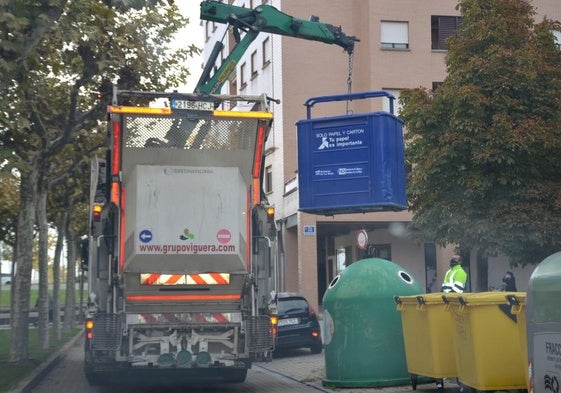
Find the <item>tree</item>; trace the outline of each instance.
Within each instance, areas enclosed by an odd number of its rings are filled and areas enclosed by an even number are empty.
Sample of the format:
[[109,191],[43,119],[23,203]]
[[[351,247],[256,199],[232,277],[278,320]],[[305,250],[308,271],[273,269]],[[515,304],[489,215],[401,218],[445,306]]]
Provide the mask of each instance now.
[[434,93],[422,87],[406,91],[401,95],[403,108],[401,114],[406,127],[406,158],[413,166],[407,192],[413,216],[412,225],[440,245],[457,244],[464,250],[474,250],[482,260],[500,254],[508,256],[512,265],[537,263],[561,247],[561,157],[558,153],[561,146],[561,56],[551,31],[560,29],[559,23],[546,20],[535,24],[533,18],[535,12],[529,2],[520,0],[459,0],[462,20],[457,32],[448,42],[447,77]]
[[[17,177],[6,168],[0,168],[0,184],[2,188],[2,193],[0,193],[0,250],[0,260],[4,261],[9,258],[12,264],[10,272],[14,273],[13,264],[13,252],[10,251],[15,247],[15,225],[17,218],[17,214],[19,206],[19,196],[18,198],[19,182]],[[0,283],[0,296],[2,287]]]
[[[3,2],[0,22],[8,39],[1,41],[2,59],[0,67],[9,71],[9,79],[0,85],[0,149],[10,152],[10,165],[17,168],[20,178],[20,192],[15,255],[17,268],[14,284],[14,307],[12,307],[10,360],[15,362],[26,361],[28,354],[28,326],[29,298],[32,258],[32,240],[39,197],[38,190],[47,190],[45,183],[50,181],[47,171],[53,158],[67,145],[73,143],[79,133],[95,129],[104,118],[103,106],[107,104],[112,85],[117,84],[120,88],[144,90],[162,90],[179,85],[188,75],[185,65],[186,56],[198,49],[191,47],[171,51],[170,46],[174,33],[188,21],[180,15],[172,2],[140,1],[107,1],[85,0],[66,2],[52,0],[43,2],[44,7],[37,8],[31,0]],[[40,39],[30,41],[28,35],[41,30]],[[49,21],[43,31],[37,27],[38,21]],[[98,90],[104,94],[104,100],[95,101]]]
[[17,0],[9,0],[3,4],[3,11],[0,17],[0,85],[5,86],[11,82],[14,77],[19,71],[19,67],[23,65],[26,59],[32,55],[36,47],[60,17],[68,0],[34,2],[32,6],[28,2]]

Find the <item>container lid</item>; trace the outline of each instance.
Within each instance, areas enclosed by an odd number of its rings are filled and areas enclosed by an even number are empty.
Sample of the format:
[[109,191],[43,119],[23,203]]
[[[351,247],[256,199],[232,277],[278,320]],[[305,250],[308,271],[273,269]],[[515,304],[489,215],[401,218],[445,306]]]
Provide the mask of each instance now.
[[489,291],[488,292],[468,293],[455,294],[451,296],[453,294],[446,294],[445,297],[451,304],[459,304],[463,306],[491,305],[494,304],[511,304],[512,299],[519,299],[525,301],[526,293],[524,292]]
[[444,304],[443,293],[439,292],[431,293],[415,295],[403,296],[394,296],[396,303],[401,304],[413,305],[434,304]]
[[529,292],[534,290],[541,291],[561,291],[561,252],[556,253],[551,255],[538,264],[534,270],[530,278],[528,288]]

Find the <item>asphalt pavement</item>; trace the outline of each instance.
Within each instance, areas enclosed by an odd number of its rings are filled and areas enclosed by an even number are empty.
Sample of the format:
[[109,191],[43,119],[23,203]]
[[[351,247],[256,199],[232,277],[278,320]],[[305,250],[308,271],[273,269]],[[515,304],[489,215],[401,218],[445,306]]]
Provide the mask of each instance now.
[[[264,362],[254,363],[253,367],[263,369],[314,388],[319,391],[329,393],[392,393],[413,392],[411,384],[401,386],[383,387],[367,387],[345,388],[323,386],[322,380],[325,376],[325,353],[313,354],[307,349],[298,349],[278,355],[270,362]],[[82,339],[83,332],[79,334],[35,370],[14,389],[8,393],[25,393],[29,392],[55,367],[65,354],[77,341]],[[429,383],[420,383],[416,386],[416,390],[421,393],[438,392],[434,381]],[[446,380],[444,384],[444,393],[459,393],[459,386],[452,380]]]

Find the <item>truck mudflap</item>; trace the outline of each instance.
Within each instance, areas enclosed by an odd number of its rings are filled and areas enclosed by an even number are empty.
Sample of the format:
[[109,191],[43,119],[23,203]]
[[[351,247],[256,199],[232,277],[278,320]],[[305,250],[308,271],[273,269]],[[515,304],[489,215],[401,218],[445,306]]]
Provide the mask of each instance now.
[[265,353],[272,351],[274,343],[273,329],[269,318],[265,316],[252,317],[245,321],[241,321],[241,313],[187,313],[133,314],[121,315],[99,313],[93,319],[93,327],[86,337],[86,361],[92,371],[106,373],[115,370],[114,366],[136,369],[152,369],[156,370],[175,369],[248,369],[251,365],[253,359],[263,359]]

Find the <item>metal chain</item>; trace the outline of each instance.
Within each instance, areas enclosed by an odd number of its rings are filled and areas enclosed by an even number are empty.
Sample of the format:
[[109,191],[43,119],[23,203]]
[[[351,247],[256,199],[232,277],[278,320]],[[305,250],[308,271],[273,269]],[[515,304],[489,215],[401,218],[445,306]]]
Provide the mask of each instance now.
[[[347,94],[351,95],[352,87],[352,74],[353,68],[354,52],[350,52],[352,53],[349,53],[348,62],[348,68],[347,89]],[[346,105],[346,113],[350,115],[351,112],[349,108],[349,102],[350,102],[347,98]]]

